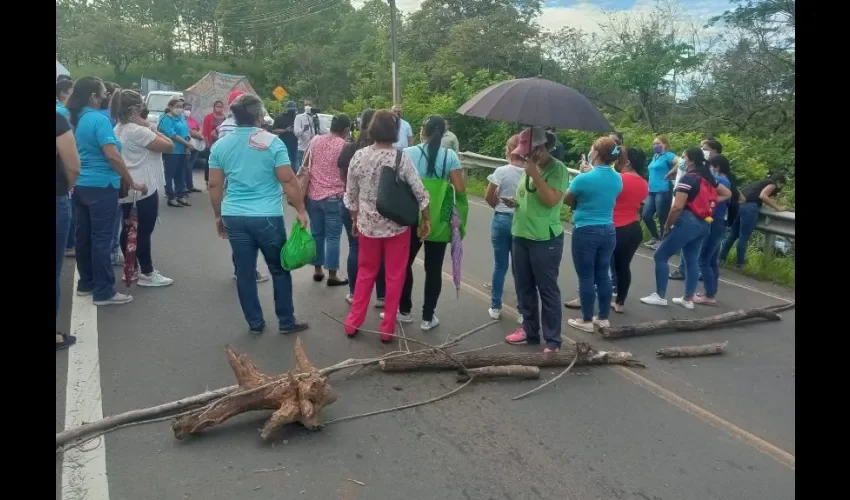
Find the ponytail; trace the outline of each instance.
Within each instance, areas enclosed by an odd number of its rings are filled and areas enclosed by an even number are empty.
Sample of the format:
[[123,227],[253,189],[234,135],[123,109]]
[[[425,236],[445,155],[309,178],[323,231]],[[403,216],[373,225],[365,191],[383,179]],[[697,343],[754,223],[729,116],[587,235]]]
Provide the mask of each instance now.
[[444,119],[437,114],[427,117],[423,125],[423,133],[427,138],[427,151],[426,155],[427,165],[427,176],[436,176],[436,162],[443,136],[446,131],[446,124]]
[[716,187],[718,183],[711,172],[707,161],[701,148],[693,147],[695,148],[690,148],[684,153],[687,159],[695,164],[694,173],[704,178],[712,186]]

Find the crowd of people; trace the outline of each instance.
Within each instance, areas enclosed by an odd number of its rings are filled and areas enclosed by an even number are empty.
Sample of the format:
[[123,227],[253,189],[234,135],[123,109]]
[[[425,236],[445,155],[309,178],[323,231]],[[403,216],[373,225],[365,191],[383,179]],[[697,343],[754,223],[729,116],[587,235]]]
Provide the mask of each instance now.
[[[441,324],[436,314],[442,287],[442,266],[457,216],[456,196],[465,192],[457,139],[442,116],[427,116],[418,132],[418,142],[399,105],[389,110],[365,109],[354,123],[345,113],[334,116],[328,130],[323,130],[308,98],[300,115],[291,101],[271,127],[264,127],[264,106],[258,97],[235,90],[199,123],[183,99],[174,98],[158,124],[149,124],[144,100],[138,93],[89,78],[57,80],[57,257],[56,290],[58,312],[62,255],[75,256],[79,278],[75,294],[90,295],[97,306],[127,304],[133,297],[115,290],[114,249],[128,250],[126,220],[133,205],[138,210],[136,280],[140,286],[160,287],[174,283],[154,269],[150,245],[163,189],[167,207],[189,207],[188,197],[193,191],[191,167],[203,150],[208,153],[206,178],[217,234],[230,242],[238,300],[251,333],[261,334],[266,328],[257,285],[269,279],[256,270],[256,253],[261,252],[271,275],[279,333],[289,334],[309,328],[296,318],[290,272],[282,267],[280,255],[287,240],[283,201],[295,208],[297,221],[309,229],[317,246],[312,278],[331,287],[348,287],[344,297],[351,307],[343,327],[348,336],[355,336],[365,321],[375,289],[382,342],[393,341],[397,322],[413,322],[413,263],[422,249],[425,274],[420,329],[428,331]],[[642,221],[653,238],[645,245],[655,250],[656,290],[639,301],[666,307],[668,279],[685,279],[685,294],[671,301],[686,308],[716,304],[719,265],[737,241],[737,264],[741,265],[762,204],[783,210],[774,200],[786,181],[782,174],[739,188],[718,140],[710,138],[676,156],[663,136],[655,139],[650,159],[640,148],[626,146],[620,133],[597,138],[573,180],[562,160],[564,148],[551,130],[533,126],[508,139],[504,149],[507,163],[490,174],[485,199],[494,210],[490,231],[494,258],[489,317],[499,319],[503,308],[504,283],[510,266],[515,285],[521,328],[506,337],[508,344],[544,344],[545,353],[561,348],[561,293],[558,281],[564,244],[561,210],[564,204],[573,210],[572,260],[578,280],[578,298],[564,305],[582,312],[567,325],[587,332],[608,324],[610,312],[623,313],[631,285],[630,264],[642,241]],[[416,221],[400,222],[379,202],[382,175],[389,168],[406,187],[419,213]],[[344,228],[349,244],[345,277],[341,276],[341,237]],[[74,344],[74,335],[56,333],[57,350]],[[682,276],[669,273],[668,260],[680,253]],[[701,278],[705,293],[696,293]]]

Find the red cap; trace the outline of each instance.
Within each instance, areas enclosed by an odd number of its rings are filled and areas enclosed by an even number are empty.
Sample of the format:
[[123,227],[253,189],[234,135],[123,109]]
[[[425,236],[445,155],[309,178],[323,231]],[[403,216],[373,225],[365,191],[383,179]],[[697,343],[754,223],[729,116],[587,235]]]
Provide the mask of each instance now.
[[228,97],[227,104],[229,107],[235,99],[242,95],[246,94],[247,93],[241,90],[236,89],[231,91]]
[[518,145],[512,153],[512,154],[521,156],[530,154],[531,150],[535,147],[542,145],[546,143],[546,131],[541,127],[534,127],[530,128],[526,128],[520,133]]

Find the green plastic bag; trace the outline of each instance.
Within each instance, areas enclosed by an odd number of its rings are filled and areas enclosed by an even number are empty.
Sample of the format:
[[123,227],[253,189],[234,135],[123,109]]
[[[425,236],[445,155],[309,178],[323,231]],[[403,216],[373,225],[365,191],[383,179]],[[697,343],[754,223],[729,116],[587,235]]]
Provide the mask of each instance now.
[[431,217],[431,232],[426,241],[441,242],[451,242],[451,217],[453,208],[457,208],[461,221],[461,226],[460,230],[461,238],[465,237],[468,214],[468,199],[465,193],[457,194],[449,181],[437,178],[423,178],[422,182],[429,194],[429,210]]
[[316,247],[315,242],[310,232],[299,223],[301,222],[296,221],[287,240],[282,249],[280,255],[282,267],[287,271],[292,271],[309,264],[312,263],[316,255]]

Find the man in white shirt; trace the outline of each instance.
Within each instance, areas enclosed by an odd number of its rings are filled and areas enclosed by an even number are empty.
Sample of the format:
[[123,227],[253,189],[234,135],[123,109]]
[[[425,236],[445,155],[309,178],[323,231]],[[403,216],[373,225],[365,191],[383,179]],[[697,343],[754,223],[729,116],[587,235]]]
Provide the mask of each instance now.
[[411,125],[401,117],[402,113],[402,108],[399,104],[392,107],[392,112],[398,117],[400,124],[398,132],[398,137],[397,142],[393,144],[395,148],[405,148],[414,145],[413,132]]
[[308,98],[304,100],[304,112],[296,116],[293,125],[293,132],[298,139],[297,156],[292,163],[293,171],[297,173],[302,163],[304,154],[310,142],[315,136],[320,134],[318,117],[312,113],[312,99]]

